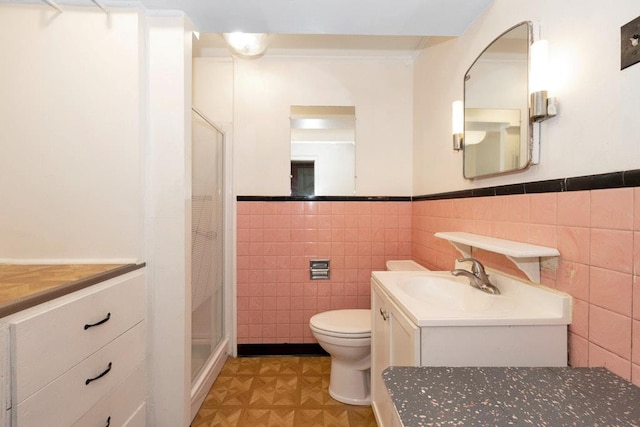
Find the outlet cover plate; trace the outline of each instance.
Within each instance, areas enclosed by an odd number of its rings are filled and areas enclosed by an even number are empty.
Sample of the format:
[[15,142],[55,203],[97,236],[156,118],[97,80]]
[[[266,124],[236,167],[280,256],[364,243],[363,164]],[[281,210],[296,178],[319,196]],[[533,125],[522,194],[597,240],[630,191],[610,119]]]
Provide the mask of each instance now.
[[640,62],[640,17],[638,17],[621,27],[621,70]]

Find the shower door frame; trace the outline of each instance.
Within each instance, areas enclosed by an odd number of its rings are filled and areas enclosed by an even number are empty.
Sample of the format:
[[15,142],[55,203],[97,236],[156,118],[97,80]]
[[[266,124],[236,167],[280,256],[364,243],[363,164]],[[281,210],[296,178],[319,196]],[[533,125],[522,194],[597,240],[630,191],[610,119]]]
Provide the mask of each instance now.
[[[236,227],[235,214],[235,201],[233,191],[233,173],[232,130],[231,125],[217,125],[198,109],[192,106],[191,110],[216,130],[222,134],[223,169],[222,173],[223,183],[223,300],[223,337],[212,353],[209,359],[201,369],[200,373],[191,383],[191,420],[195,417],[212,385],[229,355],[235,355],[236,332],[235,327],[236,310],[235,297],[235,256],[235,231]],[[188,358],[191,364],[191,353]]]

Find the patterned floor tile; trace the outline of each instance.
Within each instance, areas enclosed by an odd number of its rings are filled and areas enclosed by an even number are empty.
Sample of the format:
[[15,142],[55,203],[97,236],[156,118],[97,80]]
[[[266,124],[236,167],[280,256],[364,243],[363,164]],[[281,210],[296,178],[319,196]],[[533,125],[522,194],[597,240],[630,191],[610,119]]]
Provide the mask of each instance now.
[[220,373],[193,422],[192,427],[228,426],[233,427],[269,427],[273,426],[292,427],[334,426],[339,427],[375,427],[376,423],[371,408],[367,406],[346,405],[331,398],[328,392],[330,368],[330,357],[254,357],[252,358],[229,358]]

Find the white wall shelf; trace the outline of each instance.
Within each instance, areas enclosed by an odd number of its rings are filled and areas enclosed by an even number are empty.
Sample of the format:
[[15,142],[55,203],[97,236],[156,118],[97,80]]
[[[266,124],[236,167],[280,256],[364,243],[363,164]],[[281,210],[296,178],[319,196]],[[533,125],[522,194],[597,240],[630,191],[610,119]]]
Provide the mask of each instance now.
[[504,255],[512,261],[520,270],[524,272],[531,281],[536,283],[540,283],[540,257],[556,257],[560,255],[559,251],[553,248],[535,245],[463,232],[437,232],[435,236],[449,241],[464,257],[471,257],[471,248],[473,247]]

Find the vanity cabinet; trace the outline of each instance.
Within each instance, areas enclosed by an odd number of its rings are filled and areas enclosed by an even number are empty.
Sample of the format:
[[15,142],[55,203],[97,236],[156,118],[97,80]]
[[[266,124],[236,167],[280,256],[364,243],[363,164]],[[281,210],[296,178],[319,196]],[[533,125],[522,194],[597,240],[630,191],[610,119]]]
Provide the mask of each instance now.
[[372,407],[379,427],[400,425],[396,419],[397,415],[383,381],[382,376],[383,370],[390,366],[420,366],[420,329],[404,315],[398,307],[376,283],[372,281],[372,329],[371,382],[371,393]]
[[10,417],[5,413],[5,426],[104,426],[109,425],[144,426],[145,372],[145,276],[142,268],[97,284],[9,316],[0,321],[0,345],[4,336],[11,362],[3,370],[8,378],[0,377],[8,391]]
[[398,272],[389,271],[373,272],[371,281],[372,297],[372,340],[371,369],[372,407],[379,427],[400,425],[397,411],[393,408],[381,373],[390,366],[455,367],[564,367],[567,363],[567,325],[571,323],[571,297],[553,290],[531,285],[491,269],[492,278],[502,294],[486,299],[487,295],[464,284],[452,281],[450,272]]

